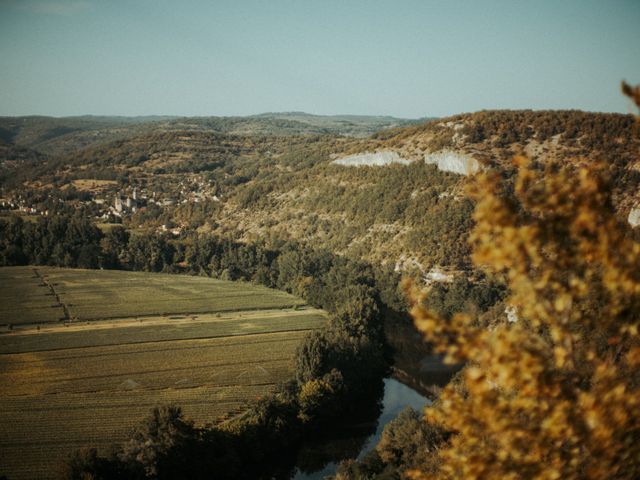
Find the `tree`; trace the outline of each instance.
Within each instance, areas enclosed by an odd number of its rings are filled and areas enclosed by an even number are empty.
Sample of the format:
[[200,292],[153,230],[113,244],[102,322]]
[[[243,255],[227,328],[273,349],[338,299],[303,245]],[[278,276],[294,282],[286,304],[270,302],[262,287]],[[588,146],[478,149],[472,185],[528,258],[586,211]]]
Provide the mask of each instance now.
[[300,386],[300,391],[298,395],[299,409],[298,418],[305,423],[312,423],[320,420],[325,423],[330,419],[334,419],[343,413],[342,408],[344,381],[342,374],[337,370],[333,369],[330,373],[324,375],[322,378],[309,380]]
[[137,463],[144,469],[146,475],[154,477],[158,474],[160,465],[168,460],[172,463],[178,463],[177,453],[184,449],[184,444],[194,438],[196,433],[192,423],[184,420],[180,407],[172,406],[155,407],[151,414],[136,430],[130,439],[123,446],[123,450],[120,455],[120,459],[128,464]]
[[[415,287],[410,291],[413,301],[412,316],[427,340],[451,362],[467,362],[460,386],[448,385],[437,403],[426,411],[426,419],[453,433],[447,447],[440,451],[441,466],[435,478],[496,479],[560,478],[565,479],[640,479],[640,343],[638,338],[640,309],[640,246],[628,234],[628,226],[619,222],[611,205],[611,186],[603,166],[591,164],[577,166],[533,165],[521,157],[513,195],[496,172],[479,177],[472,193],[478,203],[474,215],[476,225],[471,236],[474,263],[492,273],[505,275],[510,292],[506,302],[517,309],[519,320],[514,323],[505,322],[490,331],[473,324],[469,316],[458,314],[448,321],[429,311]],[[413,471],[412,478],[428,478],[423,472]]]
[[172,264],[174,249],[167,241],[164,236],[157,234],[143,234],[139,235],[132,235],[129,239],[128,248],[132,264],[135,270],[144,271],[160,272],[167,266]]
[[103,259],[103,266],[110,268],[125,268],[129,266],[130,262],[130,257],[128,249],[128,245],[130,238],[129,232],[123,226],[116,226],[108,231],[100,243]]
[[77,267],[87,269],[93,269],[98,268],[101,251],[99,246],[95,244],[87,244],[80,247],[77,259]]
[[336,306],[335,321],[339,322],[342,328],[351,335],[374,334],[381,334],[382,325],[378,320],[379,311],[375,296],[375,292],[374,288],[360,284],[346,286],[338,292],[339,299]]
[[376,451],[382,461],[386,464],[401,466],[414,466],[418,460],[424,464],[424,459],[436,450],[444,441],[447,436],[439,429],[422,420],[421,415],[415,410],[407,406],[397,417],[386,425],[379,442],[376,446]]
[[108,480],[112,479],[131,480],[142,480],[145,476],[143,471],[139,468],[135,468],[120,461],[116,458],[110,458],[100,457],[96,448],[83,448],[72,453],[60,467],[57,478],[68,480]]

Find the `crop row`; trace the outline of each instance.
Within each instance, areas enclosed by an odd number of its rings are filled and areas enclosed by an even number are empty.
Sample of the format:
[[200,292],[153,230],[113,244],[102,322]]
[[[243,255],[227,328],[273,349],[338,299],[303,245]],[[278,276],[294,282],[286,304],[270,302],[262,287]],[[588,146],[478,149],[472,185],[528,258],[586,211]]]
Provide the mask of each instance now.
[[[182,406],[186,416],[201,424],[211,423],[228,414],[241,411],[248,402],[268,392],[274,384],[291,376],[291,355],[304,332],[284,332],[275,334],[261,334],[238,337],[160,342],[0,355],[0,422],[4,427],[0,433],[0,471],[16,472],[15,478],[40,478],[48,476],[55,467],[54,463],[82,445],[102,446],[123,440],[132,427],[148,414],[153,405],[177,404]],[[20,461],[26,457],[34,467],[25,468]]]
[[[146,322],[142,321],[132,325],[127,322],[122,322],[122,326],[118,326],[119,322],[108,328],[97,328],[92,324],[80,329],[71,329],[62,327],[53,333],[49,332],[5,335],[0,335],[0,353],[15,353],[62,349],[73,349],[134,343],[159,342],[178,340],[241,336],[242,337],[259,333],[269,333],[303,331],[319,328],[327,319],[322,312],[317,310],[278,312],[276,317],[269,313],[248,315],[242,314],[232,315],[226,318],[218,318],[212,315],[198,315],[196,322],[189,319],[163,320],[160,326],[154,321]],[[231,342],[233,338],[228,338],[225,342]],[[244,343],[250,340],[238,340]]]
[[45,444],[57,440],[63,443],[67,441],[85,441],[87,446],[89,442],[120,441],[126,437],[131,428],[138,424],[150,411],[154,406],[165,404],[180,404],[187,417],[194,419],[198,425],[214,423],[228,413],[230,408],[245,406],[246,402],[265,394],[273,385],[268,384],[255,386],[245,385],[226,387],[201,386],[187,391],[161,390],[145,390],[137,392],[112,392],[100,396],[100,403],[91,402],[95,395],[66,393],[56,395],[56,403],[51,402],[43,403],[41,396],[30,396],[14,397],[3,403],[0,419],[5,427],[0,432],[0,449],[13,444]]
[[64,317],[64,312],[49,288],[44,285],[41,280],[33,271],[32,267],[2,267],[0,271],[0,325],[57,322]]
[[114,391],[135,391],[145,389],[183,389],[206,385],[226,387],[239,384],[250,385],[273,383],[286,377],[292,367],[290,359],[277,357],[273,354],[260,358],[259,362],[223,363],[222,361],[206,363],[200,366],[193,365],[174,367],[164,365],[156,358],[145,358],[143,365],[127,370],[125,365],[117,362],[114,366],[119,372],[114,374],[101,372],[90,375],[81,375],[79,370],[66,369],[60,376],[55,370],[46,371],[47,379],[38,378],[37,372],[28,372],[22,377],[2,375],[2,382],[8,377],[13,380],[11,394],[6,397],[27,394],[46,395],[64,393],[91,393],[102,394]]
[[40,306],[32,303],[21,308],[13,306],[3,306],[0,310],[0,325],[16,325],[39,324],[56,323],[64,320],[65,316],[63,308],[55,304],[51,304]]
[[53,287],[61,302],[67,306],[71,317],[85,320],[185,313],[227,312],[231,311],[282,308],[304,305],[304,301],[287,293],[248,283],[223,281],[208,278],[135,272],[62,269],[47,267],[2,267],[0,271],[0,324],[46,323],[58,321],[66,316],[49,287],[44,285],[43,280]]
[[281,378],[290,370],[292,353],[301,339],[301,334],[285,333],[275,334],[261,334],[250,336],[250,343],[226,345],[226,339],[185,340],[170,342],[122,345],[118,346],[5,355],[0,356],[0,383],[7,396],[38,393],[45,394],[68,392],[91,392],[146,388],[181,388],[188,386],[208,384],[215,385],[270,383]]
[[[299,303],[286,298],[276,297],[267,293],[246,293],[226,296],[178,297],[164,296],[162,292],[139,291],[139,293],[125,294],[119,292],[115,294],[83,296],[74,294],[60,294],[61,301],[67,305],[71,316],[83,320],[114,318],[119,318],[160,314],[201,313],[280,308],[292,307]],[[152,294],[153,298],[139,301]]]
[[55,474],[58,464],[77,448],[89,445],[98,447],[103,453],[107,453],[110,445],[124,440],[131,429],[147,415],[152,407],[162,404],[180,404],[186,416],[195,420],[197,424],[212,423],[230,412],[239,410],[249,401],[265,394],[272,387],[268,384],[259,386],[203,387],[185,390],[167,390],[124,392],[111,392],[107,395],[79,394],[61,394],[52,396],[44,402],[42,396],[26,396],[3,399],[0,414],[0,423],[4,428],[0,430],[0,472],[16,472],[10,476],[18,480],[49,477]]

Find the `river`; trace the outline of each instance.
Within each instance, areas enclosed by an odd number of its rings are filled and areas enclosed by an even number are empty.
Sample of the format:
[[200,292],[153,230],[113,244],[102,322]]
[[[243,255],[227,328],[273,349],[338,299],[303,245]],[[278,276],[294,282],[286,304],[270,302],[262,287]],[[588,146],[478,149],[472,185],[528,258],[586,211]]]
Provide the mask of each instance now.
[[[367,453],[375,447],[379,440],[383,430],[387,423],[396,418],[403,409],[409,406],[417,410],[421,410],[426,404],[430,402],[427,398],[399,381],[392,378],[386,378],[384,381],[384,392],[382,402],[382,410],[377,420],[375,428],[375,432],[363,438],[359,438],[355,441],[360,441],[362,445],[359,450],[356,458],[361,458]],[[331,461],[319,470],[313,471],[303,471],[298,468],[293,478],[295,480],[321,480],[326,476],[335,474],[338,465],[338,461]]]
[[400,317],[390,317],[385,320],[385,332],[387,340],[393,352],[393,376],[384,379],[384,392],[379,393],[381,401],[377,408],[369,410],[362,418],[344,426],[330,438],[321,439],[311,444],[302,446],[292,480],[319,480],[329,475],[334,475],[340,461],[349,458],[362,458],[376,446],[385,426],[399,414],[404,408],[409,407],[420,410],[438,395],[440,387],[445,385],[459,368],[444,365],[439,357],[433,355],[411,322]]

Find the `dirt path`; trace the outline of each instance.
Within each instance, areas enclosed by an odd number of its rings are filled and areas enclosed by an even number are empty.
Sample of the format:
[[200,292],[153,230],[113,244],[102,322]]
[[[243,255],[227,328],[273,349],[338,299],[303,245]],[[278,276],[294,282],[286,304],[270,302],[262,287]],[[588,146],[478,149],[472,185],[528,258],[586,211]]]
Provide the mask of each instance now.
[[[156,325],[182,325],[186,324],[193,325],[218,321],[239,319],[248,320],[259,318],[286,317],[305,315],[322,315],[326,314],[321,310],[310,307],[304,307],[296,309],[273,309],[238,311],[226,313],[176,314],[168,316],[155,315],[151,316],[129,317],[114,319],[84,321],[75,323],[31,325],[17,328],[2,335],[27,335],[47,333],[68,332],[87,330],[99,330],[126,327],[146,327]],[[67,315],[66,307],[62,304],[65,311]]]

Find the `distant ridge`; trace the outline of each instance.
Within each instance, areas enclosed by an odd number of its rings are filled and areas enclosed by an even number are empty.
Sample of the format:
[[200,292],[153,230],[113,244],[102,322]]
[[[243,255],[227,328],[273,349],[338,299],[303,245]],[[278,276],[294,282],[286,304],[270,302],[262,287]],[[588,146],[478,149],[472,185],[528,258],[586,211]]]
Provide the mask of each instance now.
[[415,124],[420,121],[384,116],[342,115],[323,116],[300,112],[277,112],[246,116],[218,116],[188,117],[155,115],[134,117],[89,115],[62,117],[38,116],[0,117],[0,131],[2,140],[7,144],[35,150],[42,154],[56,155],[69,153],[92,145],[130,138],[148,133],[179,131],[204,132],[250,135],[333,135],[362,138],[367,137],[379,131]]

